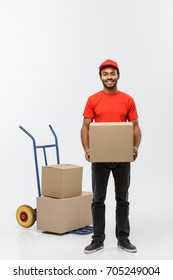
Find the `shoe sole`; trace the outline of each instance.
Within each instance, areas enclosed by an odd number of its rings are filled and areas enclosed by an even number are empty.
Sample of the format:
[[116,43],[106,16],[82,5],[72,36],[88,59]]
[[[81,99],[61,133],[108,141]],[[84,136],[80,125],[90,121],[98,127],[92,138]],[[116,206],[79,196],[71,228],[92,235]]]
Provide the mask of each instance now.
[[128,249],[118,245],[118,247],[130,253],[136,253],[137,251],[137,249]]
[[98,248],[93,250],[84,250],[85,255],[86,254],[89,254],[97,252],[99,250],[100,250],[104,248],[104,246],[102,246]]

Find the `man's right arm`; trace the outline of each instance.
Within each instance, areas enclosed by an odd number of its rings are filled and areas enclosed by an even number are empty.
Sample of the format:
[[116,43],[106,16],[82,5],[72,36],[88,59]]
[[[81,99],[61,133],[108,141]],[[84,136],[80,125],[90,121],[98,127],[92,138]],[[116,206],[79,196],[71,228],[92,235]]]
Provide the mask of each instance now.
[[81,140],[85,153],[85,157],[87,161],[90,161],[90,157],[89,144],[89,126],[92,121],[92,120],[89,119],[84,117],[83,122],[83,124],[81,130]]

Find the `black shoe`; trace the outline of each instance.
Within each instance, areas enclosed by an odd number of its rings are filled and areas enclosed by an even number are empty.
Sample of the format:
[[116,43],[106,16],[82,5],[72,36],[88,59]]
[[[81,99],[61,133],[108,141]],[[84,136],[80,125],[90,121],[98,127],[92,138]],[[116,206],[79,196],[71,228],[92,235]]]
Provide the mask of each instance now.
[[92,240],[91,244],[86,247],[85,246],[84,253],[88,254],[93,253],[101,249],[103,249],[104,245],[103,243],[98,242],[94,240]]
[[118,247],[122,249],[123,249],[128,252],[135,253],[137,252],[137,248],[133,245],[130,243],[129,239],[123,239],[125,240],[118,241]]

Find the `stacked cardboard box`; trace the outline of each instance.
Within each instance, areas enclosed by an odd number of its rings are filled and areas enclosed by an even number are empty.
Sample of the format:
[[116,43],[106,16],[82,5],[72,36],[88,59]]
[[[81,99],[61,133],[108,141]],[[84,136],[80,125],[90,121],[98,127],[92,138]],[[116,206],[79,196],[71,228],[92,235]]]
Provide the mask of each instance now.
[[41,230],[60,234],[86,226],[92,224],[91,211],[92,192],[82,192],[82,177],[83,167],[72,164],[60,164],[56,165],[46,166],[42,167],[42,196],[37,198],[37,229]]
[[60,165],[56,165],[46,166],[42,167],[42,195],[57,198],[66,198],[81,195],[82,191],[82,177],[83,167],[72,164],[58,164]]

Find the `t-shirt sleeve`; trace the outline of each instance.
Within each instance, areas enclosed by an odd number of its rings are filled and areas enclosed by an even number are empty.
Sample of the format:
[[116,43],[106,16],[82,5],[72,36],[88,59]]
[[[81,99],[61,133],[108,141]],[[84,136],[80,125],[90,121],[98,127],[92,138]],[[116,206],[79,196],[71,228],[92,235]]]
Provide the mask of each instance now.
[[129,101],[129,108],[127,116],[128,121],[130,121],[134,120],[138,118],[138,115],[135,102],[134,101],[132,97]]
[[84,117],[89,119],[92,120],[95,118],[95,114],[94,107],[90,99],[91,98],[88,98],[85,108],[83,114]]

